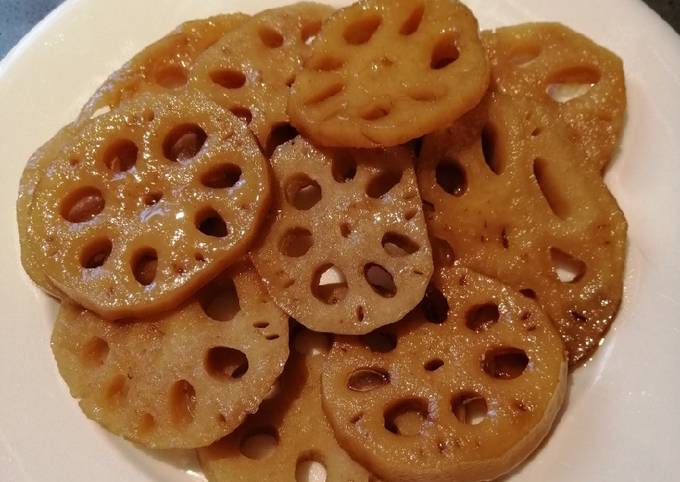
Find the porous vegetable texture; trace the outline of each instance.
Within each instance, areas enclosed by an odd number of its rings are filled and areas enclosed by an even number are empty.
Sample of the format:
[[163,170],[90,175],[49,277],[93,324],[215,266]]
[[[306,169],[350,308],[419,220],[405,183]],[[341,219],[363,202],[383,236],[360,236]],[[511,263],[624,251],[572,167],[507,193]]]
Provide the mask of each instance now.
[[436,275],[421,308],[401,322],[381,329],[369,337],[360,338],[338,337],[325,363],[322,376],[323,406],[341,446],[366,468],[385,480],[410,482],[481,481],[496,479],[514,468],[533,452],[548,433],[562,405],[567,385],[567,364],[564,348],[550,321],[535,303],[496,281],[463,268],[447,267]]
[[282,371],[288,355],[288,317],[270,301],[251,265],[240,264],[225,272],[194,299],[173,312],[159,318],[108,322],[85,310],[67,302],[62,305],[52,337],[52,348],[61,374],[86,415],[112,432],[149,447],[158,448],[192,448],[205,446],[233,431],[248,414],[254,413]]
[[263,241],[251,252],[251,256],[271,295],[280,307],[305,326],[316,331],[349,334],[362,334],[398,320],[416,306],[422,298],[433,270],[432,256],[413,166],[413,153],[406,147],[376,150],[319,149],[303,138],[299,137],[278,148],[271,161],[276,181],[272,213]]
[[271,154],[277,145],[293,137],[296,131],[290,126],[286,106],[290,88],[306,54],[309,40],[318,33],[323,21],[332,11],[330,7],[316,3],[304,2],[280,8],[260,12],[240,27],[226,35],[199,58],[191,73],[190,87],[204,92],[215,101],[247,122],[267,154]]
[[431,233],[437,240],[433,243],[445,249],[454,256],[457,263],[506,283],[538,302],[557,326],[569,351],[571,364],[576,365],[591,356],[617,314],[622,297],[627,225],[623,214],[596,170],[582,168],[579,161],[584,155],[572,141],[568,127],[548,109],[529,98],[511,98],[497,93],[467,117],[452,127],[425,138],[417,171],[419,184]]
[[198,453],[202,468],[210,482],[245,482],[255,480],[278,482],[294,482],[307,479],[303,475],[315,470],[312,464],[317,464],[317,471],[325,470],[325,477],[312,478],[308,480],[324,480],[328,482],[370,482],[374,480],[367,471],[349,457],[337,443],[333,431],[322,410],[321,397],[321,367],[332,342],[328,335],[302,330],[296,334],[291,347],[291,356],[272,396],[263,402],[257,413],[252,415],[234,432],[207,448],[199,449]]
[[188,21],[177,27],[174,31],[150,45],[137,54],[122,67],[111,75],[97,90],[84,106],[79,116],[79,123],[101,113],[117,107],[125,100],[147,91],[162,92],[181,89],[186,86],[191,68],[196,58],[225,34],[241,25],[249,18],[246,14],[234,14],[220,15],[204,19]]
[[236,117],[196,92],[186,94],[140,95],[108,113],[91,120],[57,155],[34,191],[34,204],[42,208],[31,212],[31,231],[43,270],[55,285],[77,303],[108,319],[143,316],[172,309],[245,253],[268,209],[270,189],[269,168],[252,135]]
[[469,9],[456,0],[365,0],[338,11],[330,17],[312,43],[310,54],[292,86],[288,107],[293,124],[303,134],[319,145],[368,148],[401,144],[449,124],[474,107],[484,95],[489,81],[489,70],[485,52],[480,40],[477,21]]
[[626,106],[626,92],[623,62],[618,56],[583,35],[557,23],[532,23],[501,28],[495,31],[484,32],[482,37],[488,52],[492,69],[492,89],[507,95],[531,98],[556,110],[558,115],[574,130],[573,142],[583,147],[584,155],[582,165],[603,171],[612,159],[617,151],[623,129]]

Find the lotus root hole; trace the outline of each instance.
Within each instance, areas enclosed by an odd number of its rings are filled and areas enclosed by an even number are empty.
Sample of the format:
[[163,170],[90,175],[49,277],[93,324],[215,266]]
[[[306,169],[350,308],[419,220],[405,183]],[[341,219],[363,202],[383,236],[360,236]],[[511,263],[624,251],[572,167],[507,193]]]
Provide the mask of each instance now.
[[258,34],[260,39],[265,46],[269,48],[278,48],[282,46],[284,42],[284,38],[282,34],[272,28],[267,26],[263,26],[258,30]]
[[375,390],[389,384],[390,382],[390,374],[381,368],[361,368],[354,371],[349,377],[347,381],[347,388],[352,391],[361,392],[367,392]]
[[134,277],[140,285],[147,286],[152,284],[156,277],[157,272],[158,258],[157,252],[154,248],[147,247],[138,250],[133,256],[131,266]]
[[243,87],[245,84],[247,79],[244,73],[240,71],[228,69],[223,69],[211,72],[210,75],[212,82],[226,89],[237,89]]
[[65,197],[62,202],[60,211],[63,218],[69,222],[77,224],[86,222],[91,220],[104,210],[105,205],[105,201],[100,190],[94,187],[89,186],[80,188],[72,192]]
[[286,182],[285,189],[285,196],[288,203],[298,210],[306,211],[315,206],[322,199],[322,191],[320,185],[305,174],[295,174]]
[[361,342],[371,351],[375,353],[388,353],[396,349],[397,345],[397,337],[391,333],[383,331],[375,331],[360,337]]
[[242,351],[227,347],[221,346],[210,348],[205,359],[205,368],[207,373],[213,377],[220,380],[239,379],[248,371],[249,365],[248,359]]
[[230,109],[231,113],[240,119],[248,125],[252,120],[252,112],[248,108],[242,107],[234,107]]
[[327,72],[334,71],[340,69],[344,65],[344,61],[337,57],[330,55],[325,55],[320,57],[310,59],[309,64],[309,68],[319,71],[323,71]]
[[368,121],[375,121],[379,120],[388,116],[391,110],[391,107],[387,105],[377,105],[371,107],[365,111],[361,114],[361,118]]
[[527,64],[538,57],[541,53],[541,49],[540,45],[536,44],[527,44],[519,47],[508,55],[510,62],[514,65],[518,67]]
[[289,257],[300,257],[306,255],[313,245],[313,237],[311,232],[307,229],[298,227],[288,230],[281,238],[279,244],[279,249],[282,254]]
[[331,264],[326,264],[318,268],[313,276],[311,288],[313,295],[319,300],[328,305],[333,305],[343,301],[347,294],[348,287],[345,275],[339,268]]
[[343,35],[346,42],[351,45],[359,45],[364,44],[371,40],[371,39],[382,23],[382,16],[375,14],[369,14],[351,22],[345,29]]
[[537,297],[536,293],[533,289],[529,288],[524,288],[519,290],[520,293],[527,298],[532,299],[536,299]]
[[340,232],[342,237],[347,238],[351,235],[352,231],[351,225],[348,223],[341,223],[340,228]]
[[434,261],[435,261],[435,265],[445,267],[453,266],[455,262],[455,254],[452,247],[446,240],[434,236],[431,241]]
[[112,241],[107,238],[98,238],[85,245],[81,252],[80,259],[80,265],[86,269],[94,269],[103,266],[111,254],[113,247]]
[[391,273],[382,266],[375,263],[369,263],[364,266],[364,277],[373,290],[382,297],[391,298],[395,296],[397,292],[397,288]]
[[197,402],[196,392],[192,384],[183,379],[174,383],[170,390],[170,408],[172,421],[177,425],[188,425],[193,421],[196,410]]
[[280,338],[280,335],[276,334],[268,334],[270,335],[265,335],[265,339],[269,341],[272,341]]
[[149,413],[144,413],[140,418],[138,426],[138,430],[140,435],[144,435],[148,434],[153,431],[156,426],[156,422],[155,417]]
[[106,402],[109,406],[116,407],[121,405],[127,397],[128,390],[127,377],[122,374],[118,374],[111,379],[108,383],[105,392],[105,398]]
[[174,128],[167,134],[163,143],[163,151],[166,158],[171,161],[176,162],[185,162],[194,158],[202,149],[207,139],[207,134],[199,125],[192,123],[180,124]]
[[198,212],[195,219],[195,225],[198,230],[205,235],[216,238],[225,238],[228,234],[228,229],[224,220],[220,214],[212,208],[205,208]]
[[453,33],[449,33],[441,38],[436,44],[432,52],[430,67],[435,70],[440,70],[454,63],[459,57],[460,53],[457,46],[456,37]]
[[181,65],[169,65],[164,67],[156,73],[155,78],[156,83],[160,86],[167,89],[176,89],[185,85],[189,79],[186,71]]
[[491,349],[486,352],[482,361],[482,369],[490,376],[497,379],[508,380],[517,378],[524,372],[529,363],[529,359],[526,353],[522,349],[514,348],[501,347]]
[[493,325],[498,322],[500,314],[499,313],[498,305],[494,303],[485,303],[474,306],[467,311],[466,316],[466,326],[470,329],[478,333],[488,330]]
[[293,139],[299,135],[297,131],[289,122],[281,122],[283,123],[278,123],[273,126],[270,132],[266,143],[265,154],[270,158],[272,155],[279,146]]
[[377,199],[381,198],[391,191],[396,185],[400,183],[403,175],[401,170],[388,169],[375,176],[368,184],[366,190],[367,195],[371,198]]
[[295,472],[295,482],[326,482],[327,478],[327,470],[320,455],[315,453],[301,455],[297,460]]
[[217,321],[224,322],[232,320],[241,310],[238,294],[235,284],[231,278],[221,278],[204,287],[199,293],[198,298],[199,302],[205,314],[211,319]]
[[387,232],[382,239],[382,245],[389,256],[396,257],[404,257],[413,254],[419,250],[419,245],[408,237],[407,236],[392,232]]
[[497,140],[497,130],[495,126],[491,124],[486,124],[483,128],[481,137],[483,156],[488,167],[497,175],[503,174],[504,166],[500,159],[496,150]]
[[448,194],[458,197],[462,196],[468,189],[467,178],[465,171],[459,162],[455,160],[447,159],[437,165],[435,174],[437,184]]
[[133,168],[137,162],[139,150],[136,144],[132,141],[128,139],[118,139],[112,143],[105,149],[103,157],[104,162],[108,169],[114,172],[124,172]]
[[424,369],[431,372],[435,371],[442,367],[444,364],[443,360],[442,360],[438,358],[434,358],[427,361],[424,365]]
[[387,408],[384,413],[384,427],[393,434],[405,436],[414,436],[420,433],[429,413],[427,401],[421,398],[411,398],[398,401]]
[[312,42],[321,29],[322,23],[320,20],[306,20],[303,25],[301,31],[301,38],[302,42],[308,45]]
[[568,253],[557,248],[550,248],[550,255],[553,267],[553,270],[560,281],[564,283],[576,283],[582,279],[586,271],[586,264]]
[[157,204],[162,199],[163,195],[161,192],[153,191],[155,192],[151,192],[144,195],[143,200],[144,204],[148,206],[153,206]]
[[357,306],[355,311],[357,320],[360,322],[361,322],[364,320],[365,316],[365,311],[363,307],[364,306]]
[[425,8],[423,4],[415,6],[415,9],[411,12],[402,25],[400,29],[400,34],[406,36],[414,34],[418,29],[422,21],[424,13]]
[[425,317],[430,322],[436,324],[443,324],[448,318],[450,308],[448,301],[441,291],[434,286],[430,285],[427,289],[421,304]]
[[534,160],[533,170],[534,176],[543,195],[552,212],[558,217],[562,219],[567,219],[571,213],[570,204],[564,198],[561,193],[560,183],[558,178],[549,167],[549,162],[540,158]]
[[581,66],[563,70],[551,76],[546,89],[546,94],[555,101],[559,103],[565,103],[578,98],[586,94],[601,80],[601,72],[595,68],[587,66]]
[[332,160],[331,170],[334,180],[339,183],[351,182],[355,177],[357,172],[357,165],[355,160],[349,152],[340,149],[334,156]]
[[243,438],[240,445],[240,450],[243,455],[250,459],[257,460],[265,459],[273,454],[279,443],[279,438],[277,430],[272,427],[265,427]]
[[212,168],[201,175],[201,183],[208,188],[218,189],[233,188],[240,180],[242,175],[242,171],[240,167],[231,163],[223,163]]
[[319,90],[314,94],[307,99],[305,103],[308,106],[319,104],[337,95],[344,90],[344,84],[341,82],[334,82],[323,88]]
[[462,423],[469,425],[477,425],[483,422],[487,415],[488,409],[485,398],[474,392],[464,392],[459,394],[452,399],[451,406],[452,411],[458,420]]
[[313,356],[326,353],[330,350],[331,344],[331,338],[329,334],[315,332],[305,329],[304,329],[295,335],[293,344],[296,351],[301,354],[307,356]]
[[86,365],[92,367],[98,367],[104,364],[109,353],[109,344],[103,339],[99,337],[93,337],[84,345],[81,354],[81,358]]

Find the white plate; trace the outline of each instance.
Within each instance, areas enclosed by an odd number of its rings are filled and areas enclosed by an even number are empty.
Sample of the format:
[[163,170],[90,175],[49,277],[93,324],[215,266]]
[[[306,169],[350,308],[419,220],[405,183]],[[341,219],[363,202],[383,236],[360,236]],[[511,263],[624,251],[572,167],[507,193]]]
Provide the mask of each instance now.
[[[566,2],[538,0],[468,0],[484,28],[532,20],[559,20],[584,33],[619,53],[625,59],[629,100],[629,111],[623,148],[607,178],[630,223],[625,299],[621,314],[594,360],[574,375],[567,408],[549,441],[529,463],[511,477],[512,481],[672,481],[680,477],[680,309],[680,37],[639,0],[573,0]],[[144,451],[105,432],[82,415],[57,373],[48,342],[56,305],[31,284],[20,268],[14,209],[19,174],[31,152],[71,119],[98,84],[138,50],[185,20],[227,11],[253,11],[282,4],[283,0],[107,0],[68,0],[28,35],[0,65],[0,158],[2,165],[0,259],[3,275],[0,279],[0,439],[0,481],[180,481],[201,480],[190,458]]]

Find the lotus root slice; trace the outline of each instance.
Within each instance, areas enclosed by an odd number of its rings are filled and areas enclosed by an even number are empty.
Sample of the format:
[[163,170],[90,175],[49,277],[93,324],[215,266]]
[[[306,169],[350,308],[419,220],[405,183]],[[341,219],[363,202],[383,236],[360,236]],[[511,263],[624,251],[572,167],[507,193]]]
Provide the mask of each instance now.
[[331,427],[322,411],[321,396],[321,367],[331,344],[330,336],[301,329],[296,335],[291,347],[291,356],[272,396],[263,402],[257,413],[249,416],[237,430],[209,447],[200,449],[198,453],[202,468],[210,482],[231,482],[259,480],[287,482],[297,480],[306,480],[304,474],[326,474],[309,480],[324,480],[328,482],[366,482],[373,481],[369,473],[353,460],[339,447]]
[[574,141],[583,147],[588,166],[598,170],[604,170],[616,153],[623,129],[626,106],[626,92],[623,62],[618,56],[584,36],[563,25],[554,23],[536,23],[507,27],[483,34],[483,39],[489,53],[494,90],[508,95],[529,97],[556,109],[557,113],[574,131]]
[[333,11],[330,7],[316,3],[305,2],[261,12],[239,27],[226,35],[199,58],[191,73],[190,87],[203,91],[215,101],[247,122],[267,154],[271,154],[276,146],[295,135],[294,130],[290,125],[286,109],[290,86],[294,80],[308,49],[307,42],[319,31],[323,20]]
[[248,16],[243,14],[227,14],[183,23],[170,33],[147,47],[137,54],[103,83],[85,105],[79,116],[79,121],[84,121],[116,107],[125,100],[147,91],[163,92],[180,90],[186,86],[192,66],[197,57],[229,31],[233,30],[245,22]]
[[627,225],[623,214],[596,170],[583,169],[577,161],[584,155],[573,143],[567,126],[541,105],[527,98],[511,98],[497,94],[467,118],[450,128],[427,137],[424,141],[418,169],[419,186],[426,205],[429,227],[438,244],[453,253],[457,263],[506,283],[537,301],[556,324],[569,351],[572,367],[587,360],[594,352],[616,316],[622,297]]
[[338,337],[325,363],[322,376],[323,405],[341,446],[368,469],[388,481],[455,481],[469,482],[495,479],[513,469],[534,451],[549,431],[562,405],[567,385],[567,362],[562,343],[550,321],[535,303],[496,281],[463,268],[447,267],[435,276],[421,307],[400,323],[383,328],[369,337]]
[[449,124],[474,107],[484,95],[489,81],[489,69],[484,49],[479,38],[478,23],[471,11],[457,0],[365,0],[338,11],[329,18],[311,46],[311,52],[293,85],[289,102],[289,112],[295,128],[319,145],[367,148],[402,144]]
[[137,317],[172,309],[203,285],[245,254],[268,208],[270,189],[268,165],[250,132],[236,117],[197,93],[142,95],[125,103],[120,108],[91,120],[78,134],[72,143],[60,152],[35,190],[34,201],[42,209],[33,211],[31,223],[40,261],[51,281],[77,303],[108,319]]
[[316,331],[349,334],[363,334],[400,319],[421,301],[433,270],[431,250],[414,172],[412,152],[406,147],[377,150],[318,149],[301,136],[279,147],[271,160],[276,180],[272,214],[264,240],[251,252],[251,256],[271,295],[280,307],[305,326]]
[[149,447],[158,448],[193,448],[207,445],[233,431],[249,413],[254,413],[282,371],[288,355],[288,318],[268,298],[257,275],[249,265],[239,264],[221,275],[194,298],[177,310],[159,318],[128,321],[120,323],[103,320],[91,312],[68,303],[62,305],[52,338],[52,348],[61,374],[86,415],[114,433]]

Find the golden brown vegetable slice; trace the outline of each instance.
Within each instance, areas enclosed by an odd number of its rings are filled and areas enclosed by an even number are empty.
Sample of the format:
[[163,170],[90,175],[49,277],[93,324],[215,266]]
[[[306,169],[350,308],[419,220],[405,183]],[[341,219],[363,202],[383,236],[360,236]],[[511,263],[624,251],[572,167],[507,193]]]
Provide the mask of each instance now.
[[238,29],[226,35],[198,59],[191,73],[190,87],[202,90],[218,103],[248,122],[264,150],[270,155],[278,144],[294,136],[294,131],[289,124],[286,106],[289,90],[308,48],[306,43],[320,30],[322,21],[333,11],[329,6],[308,2],[304,2],[261,12],[253,17]]
[[615,317],[621,302],[627,226],[623,214],[600,177],[598,171],[579,167],[583,154],[572,142],[567,126],[543,106],[527,98],[511,98],[496,94],[490,101],[449,129],[427,137],[424,142],[418,167],[418,179],[423,199],[428,207],[426,214],[431,231],[441,245],[449,248],[459,263],[510,285],[538,302],[556,324],[569,351],[572,366],[584,361],[593,353]]
[[70,145],[58,154],[35,191],[33,203],[41,208],[32,212],[31,228],[43,269],[54,284],[76,302],[107,319],[143,316],[173,308],[246,252],[268,208],[270,185],[267,163],[250,132],[237,118],[194,91],[189,94],[140,95],[115,110],[89,121]]
[[33,238],[33,231],[30,223],[33,206],[33,198],[34,192],[41,178],[45,173],[53,159],[59,156],[64,147],[70,143],[77,129],[74,124],[69,124],[63,128],[52,138],[37,150],[28,161],[22,173],[16,207],[22,266],[30,278],[42,289],[52,296],[61,299],[64,295],[51,281],[44,272]]
[[271,160],[276,179],[274,203],[269,231],[261,244],[252,252],[251,256],[271,295],[280,307],[308,328],[318,331],[347,334],[363,334],[400,319],[421,300],[433,269],[431,251],[413,166],[413,154],[405,147],[374,151],[318,149],[301,136],[279,147]]
[[247,415],[255,412],[283,369],[288,353],[288,317],[269,300],[252,266],[241,264],[230,269],[209,285],[193,300],[175,311],[157,319],[128,321],[117,323],[105,321],[88,311],[67,303],[63,304],[52,337],[52,347],[61,374],[86,415],[116,434],[150,447],[159,448],[193,448],[207,445],[234,430]]
[[215,16],[205,19],[189,21],[182,24],[169,34],[145,48],[105,81],[86,104],[80,114],[79,121],[84,121],[104,111],[117,107],[122,102],[144,91],[155,91],[160,92],[179,89],[185,86],[193,63],[200,54],[219,40],[224,34],[237,28],[248,19],[247,15],[241,13]]
[[197,451],[207,479],[212,482],[230,482],[260,480],[265,481],[292,482],[305,480],[304,475],[318,472],[320,476],[309,480],[324,480],[328,482],[368,482],[370,474],[346,454],[338,445],[332,429],[323,412],[321,402],[321,368],[331,343],[329,336],[303,330],[296,335],[288,363],[272,397],[264,401],[257,413],[252,415],[234,432],[211,446]]
[[469,482],[495,479],[513,469],[531,453],[548,433],[561,407],[567,387],[567,364],[563,346],[550,321],[535,303],[496,281],[463,268],[448,267],[436,274],[421,307],[402,322],[382,329],[366,338],[337,338],[324,366],[322,378],[323,405],[341,446],[368,469],[389,481],[454,481]]
[[613,157],[618,147],[623,128],[626,105],[626,91],[623,64],[620,58],[610,51],[563,25],[554,23],[534,23],[502,28],[483,34],[492,67],[493,88],[497,91],[511,96],[526,96],[555,108],[558,114],[575,132],[575,140],[585,151],[587,164],[603,171]]
[[346,147],[373,147],[398,145],[431,132],[451,123],[478,103],[487,89],[490,74],[486,56],[479,37],[477,21],[469,9],[456,0],[364,0],[337,12],[329,18],[311,46],[311,53],[294,82],[289,103],[289,112],[294,125],[314,142],[322,145]]

